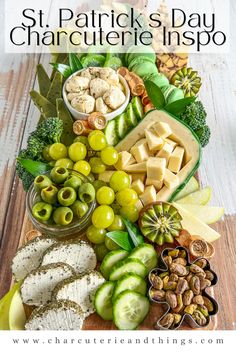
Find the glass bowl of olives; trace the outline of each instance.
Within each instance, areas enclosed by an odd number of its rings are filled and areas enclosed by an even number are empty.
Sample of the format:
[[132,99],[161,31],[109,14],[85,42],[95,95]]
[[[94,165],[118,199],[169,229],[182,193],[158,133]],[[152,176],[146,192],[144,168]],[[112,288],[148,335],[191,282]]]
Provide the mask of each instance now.
[[92,214],[96,206],[95,190],[93,185],[86,176],[76,171],[62,167],[56,166],[50,171],[36,177],[27,194],[26,203],[27,211],[31,221],[36,228],[44,234],[51,235],[57,237],[63,237],[73,235],[81,235],[90,224]]

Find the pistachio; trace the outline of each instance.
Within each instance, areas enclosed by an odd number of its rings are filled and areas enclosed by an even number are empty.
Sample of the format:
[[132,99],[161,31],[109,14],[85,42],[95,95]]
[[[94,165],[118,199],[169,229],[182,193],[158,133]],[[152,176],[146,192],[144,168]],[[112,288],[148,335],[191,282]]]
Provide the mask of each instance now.
[[165,291],[161,290],[157,290],[153,288],[150,291],[150,296],[153,300],[160,301],[164,301],[165,299],[165,295],[166,295]]
[[197,273],[197,275],[199,278],[200,279],[205,279],[206,275],[205,272],[200,272],[202,273]]
[[166,286],[169,281],[169,276],[165,276],[162,280],[163,280],[163,288],[165,289]]
[[178,275],[179,276],[183,276],[187,275],[187,272],[186,267],[183,266],[183,265],[176,263],[172,263],[170,266],[170,271],[173,273]]
[[189,283],[190,287],[190,288],[193,292],[195,295],[199,295],[200,293],[200,280],[197,276],[193,276],[190,281]]
[[200,290],[203,290],[208,287],[211,286],[211,281],[207,279],[200,279]]
[[168,290],[166,293],[166,301],[172,309],[173,309],[177,307],[177,299],[176,294],[172,291]]
[[172,310],[176,313],[180,313],[183,309],[184,305],[183,307],[183,299],[181,294],[177,294],[176,296],[177,300],[177,306]]
[[178,275],[174,274],[175,273],[172,273],[169,278],[169,281],[172,281],[177,282],[179,278]]
[[193,314],[196,309],[197,311],[197,305],[195,304],[191,304],[187,306],[186,306],[184,310],[184,312],[191,315]]
[[193,318],[199,326],[205,326],[207,324],[207,320],[205,316],[198,310],[195,310],[193,314],[192,315]]
[[163,286],[163,281],[159,276],[155,274],[151,274],[150,279],[151,282],[154,288],[158,290],[162,290]]
[[181,321],[182,317],[180,314],[173,314],[174,318],[174,324],[177,324]]
[[207,307],[203,305],[198,305],[197,309],[206,317],[210,316],[209,315]]
[[163,317],[160,321],[159,323],[162,327],[167,329],[171,327],[174,322],[174,315],[170,313],[169,313]]
[[193,291],[191,290],[186,290],[183,295],[183,305],[186,306],[190,305],[194,296]]
[[214,307],[212,301],[208,298],[204,296],[203,295],[204,304],[208,311],[208,312],[212,312],[214,309]]
[[159,274],[159,277],[162,279],[170,274],[169,273],[168,271],[165,272],[163,272]]
[[187,276],[186,279],[188,283],[189,283],[191,279],[194,275],[194,274],[190,272]]
[[173,263],[177,263],[182,265],[185,266],[187,265],[187,263],[186,259],[178,257],[179,258],[174,259],[173,262]]
[[179,278],[176,289],[176,294],[183,294],[188,288],[188,284],[187,280],[183,278]]
[[170,256],[165,256],[163,259],[166,264],[168,267],[169,268],[172,262],[172,257]]
[[199,305],[204,305],[204,300],[202,296],[200,295],[196,295],[192,300],[193,303]]
[[194,264],[198,266],[203,269],[208,265],[206,264],[208,264],[206,259],[202,258],[198,260],[194,263]]
[[172,281],[168,281],[164,286],[164,288],[163,286],[164,290],[175,290],[177,286],[177,282]]
[[184,250],[180,250],[179,255],[179,257],[184,258],[188,257],[187,256],[187,252]]
[[212,282],[214,279],[214,275],[211,271],[207,270],[205,272],[206,277],[204,277]]
[[190,269],[191,272],[197,274],[197,273],[201,273],[205,271],[202,269],[202,268],[195,264],[191,264]]
[[168,256],[171,256],[173,258],[177,258],[179,254],[179,249],[175,249],[173,250],[168,252]]

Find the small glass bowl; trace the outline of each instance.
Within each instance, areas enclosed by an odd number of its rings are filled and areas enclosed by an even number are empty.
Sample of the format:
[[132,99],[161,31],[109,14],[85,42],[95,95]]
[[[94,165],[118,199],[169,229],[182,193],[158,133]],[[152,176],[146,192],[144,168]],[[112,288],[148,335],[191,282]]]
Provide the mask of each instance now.
[[[34,187],[33,183],[27,193],[26,200],[26,206],[29,217],[35,228],[43,234],[52,236],[60,238],[61,237],[71,236],[75,235],[78,236],[83,234],[88,226],[90,225],[91,221],[92,214],[96,206],[96,200],[95,200],[89,204],[89,208],[86,214],[82,218],[72,221],[69,225],[65,226],[61,226],[53,224],[40,222],[33,216],[32,211],[33,205],[37,202],[41,201],[41,197]],[[70,176],[76,176],[80,178],[84,183],[88,182],[91,183],[87,177],[76,171],[68,169]],[[48,171],[45,175],[49,176],[50,174]]]

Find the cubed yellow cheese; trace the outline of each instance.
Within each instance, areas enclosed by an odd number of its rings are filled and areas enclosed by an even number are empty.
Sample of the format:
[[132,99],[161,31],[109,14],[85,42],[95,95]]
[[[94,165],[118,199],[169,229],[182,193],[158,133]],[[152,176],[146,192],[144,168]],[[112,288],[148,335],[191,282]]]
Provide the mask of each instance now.
[[132,173],[130,174],[132,178],[132,180],[133,182],[139,179],[144,183],[144,182],[146,178],[146,174],[145,172],[143,173]]
[[169,170],[173,172],[178,173],[181,168],[182,163],[184,155],[184,148],[179,146],[177,146],[174,150],[172,154],[169,159],[168,168]]
[[138,210],[139,213],[142,209],[143,207],[143,206],[142,202],[139,198],[137,202],[135,205]]
[[139,196],[143,204],[143,205],[147,205],[148,204],[156,201],[156,191],[154,186],[152,185],[147,187],[146,186],[144,193]]
[[168,163],[168,161],[169,159],[174,148],[174,147],[166,142],[165,142],[162,148],[158,153],[156,156],[161,158],[165,158]]
[[149,179],[153,179],[159,181],[163,181],[166,164],[166,160],[164,158],[154,157],[150,157],[147,162],[147,178]]
[[118,170],[123,170],[125,166],[129,165],[130,163],[130,161],[134,160],[132,155],[130,155],[132,154],[126,151],[123,151],[118,153],[118,160],[116,164],[113,166]]
[[164,122],[158,122],[156,123],[155,123],[153,127],[155,131],[158,135],[159,136],[164,139],[165,138],[166,138],[171,135],[172,131],[169,125],[170,124],[168,124]]
[[138,195],[142,194],[144,191],[144,183],[139,179],[135,181],[134,181],[131,186],[131,188],[135,190]]
[[138,163],[145,161],[149,158],[149,152],[147,142],[145,142],[136,146],[132,147],[130,151],[133,156]]
[[172,189],[178,186],[179,184],[179,180],[178,176],[171,172],[170,170],[166,169],[165,172],[164,178],[164,182],[165,186],[169,189]]
[[167,201],[169,196],[169,192],[170,190],[165,186],[163,186],[159,192],[158,190],[158,193],[156,195],[156,200],[159,201]]
[[164,143],[162,138],[161,138],[149,130],[145,130],[145,134],[147,141],[148,146],[150,151],[157,151],[161,149]]
[[153,185],[158,192],[162,187],[163,185],[163,181],[160,181],[152,179],[147,178],[145,184],[145,185],[150,186],[148,185]]
[[142,138],[137,141],[136,142],[133,146],[134,147],[141,145],[145,143],[147,143],[147,142],[146,138]]
[[147,168],[147,162],[143,162],[139,163],[126,166],[124,169],[124,171],[133,173],[137,173],[146,172]]
[[172,147],[173,145],[173,149],[179,144],[175,141],[169,138],[165,138],[165,142],[171,145]]

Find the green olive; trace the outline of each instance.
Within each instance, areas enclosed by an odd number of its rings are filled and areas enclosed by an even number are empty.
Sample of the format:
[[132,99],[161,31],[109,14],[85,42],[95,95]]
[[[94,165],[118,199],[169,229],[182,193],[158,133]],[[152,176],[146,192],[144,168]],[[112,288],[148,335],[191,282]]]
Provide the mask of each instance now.
[[35,218],[40,221],[44,221],[42,222],[49,220],[49,219],[51,216],[53,208],[52,205],[44,202],[39,202],[35,204],[32,209],[32,213]]
[[57,194],[58,202],[63,206],[68,206],[72,205],[75,201],[77,196],[76,193],[76,192],[73,188],[69,187],[65,187],[59,190],[58,195]]
[[91,203],[95,198],[95,190],[92,184],[90,183],[85,183],[80,186],[78,194],[80,199],[80,200],[87,203]]
[[95,180],[95,178],[93,174],[91,173],[90,173],[86,176],[89,181],[89,182],[93,183]]
[[58,225],[65,226],[71,223],[73,219],[73,214],[72,210],[68,207],[59,207],[54,211],[53,216],[53,218],[54,222]]
[[44,175],[40,175],[36,177],[34,181],[34,186],[37,191],[39,191],[53,184],[52,183],[52,182],[48,176]]
[[80,178],[76,176],[70,175],[64,183],[64,187],[70,187],[76,190],[78,190],[82,183],[82,182],[81,178]]
[[57,199],[57,197],[58,189],[53,185],[51,185],[41,190],[41,198],[47,203],[52,204],[56,203]]
[[102,187],[105,186],[107,186],[107,183],[103,181],[99,180],[95,180],[93,183],[93,185],[95,189],[95,191],[96,191]]
[[75,216],[79,217],[77,218],[82,218],[87,212],[89,208],[87,204],[83,202],[77,200],[77,201],[74,202],[72,206],[71,204],[71,208]]
[[66,168],[62,167],[55,167],[51,170],[50,174],[51,178],[52,178],[53,182],[58,183],[62,183],[67,179],[69,175],[69,171]]

